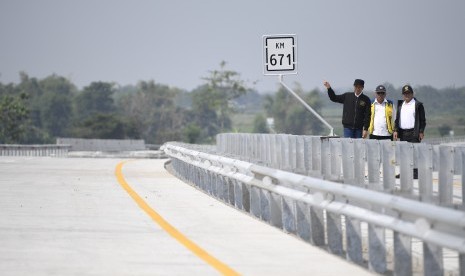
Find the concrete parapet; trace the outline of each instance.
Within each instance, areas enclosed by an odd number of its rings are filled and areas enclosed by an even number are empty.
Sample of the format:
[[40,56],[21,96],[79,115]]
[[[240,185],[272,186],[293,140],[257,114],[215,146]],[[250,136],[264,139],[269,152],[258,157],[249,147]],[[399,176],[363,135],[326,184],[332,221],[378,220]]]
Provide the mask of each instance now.
[[57,138],[57,144],[59,145],[63,144],[70,145],[71,147],[70,151],[102,151],[106,152],[125,151],[129,151],[146,150],[145,142],[144,140],[122,139],[95,139],[73,138]]

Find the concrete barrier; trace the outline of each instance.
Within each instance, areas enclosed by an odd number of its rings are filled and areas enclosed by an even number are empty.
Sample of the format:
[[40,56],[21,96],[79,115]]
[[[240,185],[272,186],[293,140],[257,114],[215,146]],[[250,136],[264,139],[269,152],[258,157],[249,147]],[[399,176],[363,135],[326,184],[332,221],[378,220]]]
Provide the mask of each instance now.
[[2,144],[0,147],[0,156],[49,156],[60,157],[67,156],[70,149],[70,145],[63,144],[61,145],[46,144],[42,145],[28,145],[6,144]]
[[72,138],[57,138],[57,145],[62,145],[63,144],[70,145],[70,151],[101,151],[106,152],[125,151],[129,151],[146,150],[146,148],[144,140],[120,139],[94,139]]

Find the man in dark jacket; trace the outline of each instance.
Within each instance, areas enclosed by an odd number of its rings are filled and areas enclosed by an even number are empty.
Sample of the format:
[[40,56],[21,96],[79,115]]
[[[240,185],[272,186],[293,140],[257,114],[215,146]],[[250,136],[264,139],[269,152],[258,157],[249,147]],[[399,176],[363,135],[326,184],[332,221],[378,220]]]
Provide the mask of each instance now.
[[[399,140],[415,143],[420,143],[424,137],[424,132],[426,125],[425,112],[423,104],[416,99],[412,88],[410,85],[404,85],[402,89],[403,100],[399,100],[398,103],[397,114],[395,122],[395,127],[393,135],[393,141]],[[418,168],[413,168],[413,175],[414,179],[418,179]],[[396,179],[400,177],[400,175],[396,175]]]
[[343,103],[343,109],[342,122],[344,129],[344,137],[351,138],[366,138],[370,122],[371,105],[371,101],[368,96],[364,95],[362,92],[364,88],[364,81],[360,79],[356,79],[354,82],[354,92],[347,92],[337,96],[328,81],[324,81],[324,85],[327,89],[330,100],[334,102]]
[[414,97],[414,93],[412,87],[409,85],[404,85],[402,89],[402,93],[404,100],[399,100],[398,103],[397,114],[395,122],[395,127],[393,135],[394,140],[400,139],[401,141],[405,141],[409,142],[418,143],[422,141],[424,137],[424,131],[426,126],[425,111],[423,104]]

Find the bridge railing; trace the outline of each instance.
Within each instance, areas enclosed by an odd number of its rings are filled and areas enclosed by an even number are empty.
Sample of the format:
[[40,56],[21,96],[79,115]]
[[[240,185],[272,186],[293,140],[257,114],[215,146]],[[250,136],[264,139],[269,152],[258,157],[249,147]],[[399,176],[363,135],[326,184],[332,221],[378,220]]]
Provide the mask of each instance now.
[[47,156],[62,157],[66,157],[70,149],[70,145],[57,145],[53,144],[33,145],[26,145],[4,144],[0,144],[0,156]]
[[[398,195],[422,201],[465,210],[465,189],[454,193],[454,187],[464,187],[465,177],[465,146],[434,145],[423,143],[413,143],[331,137],[286,135],[287,134],[240,134],[226,133],[217,136],[217,149],[219,154],[231,156],[235,158],[273,168],[347,184]],[[418,170],[418,181],[414,181],[413,172],[414,167]],[[400,174],[400,181],[396,181],[396,176]]]
[[[167,143],[162,148],[171,159],[174,172],[182,179],[195,185],[207,193],[284,231],[293,234],[314,245],[323,247],[333,254],[345,257],[350,261],[369,268],[373,272],[385,274],[412,275],[412,239],[418,239],[422,244],[423,275],[444,275],[443,250],[451,250],[458,255],[457,261],[461,275],[465,272],[465,212],[422,202],[353,185],[339,183],[256,164],[215,154],[211,148],[175,143]],[[392,247],[387,246],[387,234],[389,230],[392,234]],[[393,257],[392,263],[388,261],[388,255]]]

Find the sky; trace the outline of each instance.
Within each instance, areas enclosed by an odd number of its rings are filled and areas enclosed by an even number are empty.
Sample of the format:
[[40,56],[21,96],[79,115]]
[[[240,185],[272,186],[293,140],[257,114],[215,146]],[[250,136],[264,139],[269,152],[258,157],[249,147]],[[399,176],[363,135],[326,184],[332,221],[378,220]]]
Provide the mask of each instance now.
[[283,76],[284,82],[291,86],[299,83],[304,90],[323,89],[323,80],[329,81],[333,87],[351,87],[355,78],[365,79],[365,89],[373,90],[377,85],[387,82],[399,87],[407,83],[413,85],[430,85],[437,88],[465,86],[465,0],[426,1],[422,0],[392,0],[388,1],[366,0],[289,0],[285,1],[269,0],[165,0],[78,0],[0,0],[0,83],[19,82],[19,72],[24,70],[30,77],[43,78],[52,74],[62,75],[81,88],[95,81],[115,82],[120,85],[136,84],[142,80],[149,80],[190,91],[203,84],[210,71],[219,69],[222,61],[226,62],[226,69],[235,71],[253,88],[260,92],[276,91],[279,86],[278,77],[263,75],[263,35],[292,34],[297,35],[297,74]]

